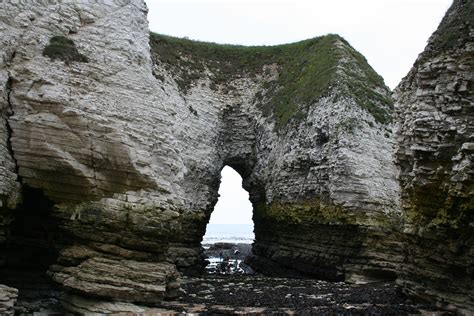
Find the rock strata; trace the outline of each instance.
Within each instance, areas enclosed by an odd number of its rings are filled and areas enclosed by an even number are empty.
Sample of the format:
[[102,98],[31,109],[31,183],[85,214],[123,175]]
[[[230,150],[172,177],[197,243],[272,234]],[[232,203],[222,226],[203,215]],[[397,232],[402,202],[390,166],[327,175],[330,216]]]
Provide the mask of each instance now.
[[83,262],[79,265],[74,267],[69,267],[51,266],[50,271],[53,280],[63,285],[65,288],[88,295],[116,300],[126,302],[140,302],[153,303],[160,302],[165,298],[173,298],[177,296],[177,292],[179,285],[176,280],[178,276],[176,269],[173,265],[165,263],[151,263],[139,262],[128,260],[114,260],[103,258],[92,257]]
[[397,163],[400,169],[400,181],[402,189],[402,205],[404,210],[406,239],[405,250],[405,263],[402,267],[399,281],[409,293],[428,299],[436,299],[442,305],[450,304],[461,309],[474,310],[473,266],[474,262],[474,219],[473,215],[474,203],[474,116],[473,112],[474,100],[474,40],[474,4],[470,1],[455,0],[436,32],[432,35],[424,52],[419,56],[412,69],[396,89],[397,153]]
[[[395,175],[395,167],[391,162],[391,126],[386,119],[391,114],[391,99],[383,81],[370,67],[362,56],[339,36],[331,35],[281,47],[259,48],[228,47],[177,39],[151,34],[152,56],[155,63],[154,74],[179,111],[180,123],[175,128],[186,170],[182,185],[193,209],[202,211],[202,217],[195,216],[192,222],[186,222],[187,235],[181,234],[177,244],[190,246],[191,234],[197,233],[194,241],[200,240],[217,197],[220,170],[227,164],[242,174],[244,188],[248,190],[253,205],[256,237],[252,266],[268,273],[272,266],[279,271],[296,270],[303,274],[338,280],[343,280],[351,269],[393,277],[394,268],[400,257],[392,247],[391,227],[397,223],[401,214],[397,204],[398,186]],[[327,73],[317,74],[326,78],[317,89],[301,86],[281,86],[294,70],[302,77],[301,81],[314,80],[306,71],[294,65],[304,61],[316,72],[321,67],[327,67]],[[328,59],[329,65],[319,65],[319,59]],[[253,53],[268,58],[256,61]],[[284,104],[274,97],[275,93],[286,100]],[[333,52],[337,58],[332,60],[328,52]],[[378,245],[371,250],[365,245]],[[347,237],[355,240],[348,244]],[[359,100],[364,95],[365,104]],[[280,62],[287,57],[289,62]],[[189,264],[181,261],[178,265]]]
[[[116,294],[106,295],[104,289],[113,285],[111,280],[96,278],[99,270],[124,271],[123,284],[129,281],[129,289],[137,285],[133,267],[151,269],[158,276],[158,270],[166,268],[172,276],[175,270],[164,262],[170,236],[176,228],[182,198],[175,196],[180,192],[178,182],[182,168],[171,138],[172,110],[155,91],[156,80],[152,73],[145,5],[143,1],[108,1],[99,3],[77,2],[43,2],[32,5],[26,2],[4,2],[0,4],[1,57],[0,72],[1,85],[0,164],[0,254],[8,257],[7,268],[35,253],[37,262],[51,264],[50,256],[60,253],[60,272],[54,264],[50,270],[61,286],[69,279],[69,289],[84,293],[88,291],[72,281],[91,276],[104,283],[95,287],[88,283],[95,294],[111,298]],[[163,277],[154,289],[151,284],[136,295],[136,300],[155,295],[157,302],[172,291],[176,277]],[[97,258],[106,256],[109,261],[105,264]],[[23,201],[19,203],[20,181]],[[130,265],[128,269],[120,270],[121,264]],[[122,298],[124,291],[117,291],[116,295]],[[73,245],[78,252],[68,251]],[[141,119],[136,113],[146,113]]]
[[14,308],[13,308],[17,299],[18,294],[18,290],[10,287],[5,286],[0,284],[0,314],[3,315],[13,315],[14,313]]
[[[90,2],[0,2],[0,234],[0,268],[10,271],[17,266],[34,271],[20,262],[35,261],[65,292],[62,303],[75,312],[139,311],[139,304],[157,303],[176,294],[179,271],[186,274],[203,272],[201,241],[218,195],[221,169],[227,165],[239,172],[254,208],[255,241],[250,262],[255,269],[271,274],[292,274],[359,283],[397,278],[408,292],[430,298],[437,297],[460,308],[472,309],[472,122],[472,3],[457,0],[411,72],[398,87],[396,117],[392,123],[393,102],[388,88],[363,57],[343,38],[332,34],[292,44],[269,47],[243,47],[196,42],[149,33],[146,17],[146,4],[140,0]],[[398,181],[395,160],[401,172]],[[392,132],[394,123],[397,127],[396,138]]]

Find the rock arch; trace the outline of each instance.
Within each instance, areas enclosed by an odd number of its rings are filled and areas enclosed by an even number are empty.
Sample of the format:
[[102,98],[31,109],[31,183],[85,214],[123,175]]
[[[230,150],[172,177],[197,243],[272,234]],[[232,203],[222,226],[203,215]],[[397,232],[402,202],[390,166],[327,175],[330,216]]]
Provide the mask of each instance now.
[[[408,212],[412,194],[403,188],[401,202],[392,146],[399,141],[398,162],[402,164],[402,185],[412,184],[410,171],[415,158],[410,156],[413,128],[412,116],[399,114],[398,124],[408,124],[393,138],[391,121],[393,105],[388,88],[363,57],[338,35],[328,35],[292,44],[270,47],[222,46],[149,34],[144,1],[136,0],[130,2],[38,4],[8,3],[0,13],[1,21],[10,21],[2,30],[0,70],[0,244],[8,238],[11,220],[20,204],[21,190],[29,186],[53,201],[51,216],[65,238],[58,243],[58,261],[49,268],[49,276],[70,292],[69,301],[78,300],[74,295],[139,302],[174,296],[178,287],[176,266],[182,272],[192,273],[201,269],[200,241],[217,196],[219,173],[224,165],[230,165],[241,174],[254,206],[256,231],[253,265],[270,273],[295,273],[335,280],[363,281],[381,277],[393,279],[406,257],[415,258],[427,249],[417,248],[414,256],[408,250],[419,238],[403,233],[403,215]],[[466,31],[472,6],[456,0],[449,15],[416,67],[429,62],[438,52],[448,61],[450,54],[462,60],[472,39]],[[60,36],[85,59],[65,61],[42,54],[54,36]],[[418,81],[407,79],[400,89],[399,107],[416,103],[415,87],[426,79],[424,69]],[[472,100],[466,73],[458,85],[446,87],[454,96]],[[464,269],[456,278],[469,281],[470,245],[461,254]],[[438,47],[435,42],[444,40],[452,45],[452,29],[465,32],[454,47]],[[461,298],[450,299],[449,293],[437,292],[433,295],[447,298],[458,306],[470,308],[473,304]],[[464,142],[460,147],[466,162],[473,145]],[[419,275],[407,264],[401,273],[406,276]],[[60,17],[62,23],[52,23],[49,11]],[[417,283],[404,282],[416,293]],[[113,275],[120,275],[120,283],[111,282]],[[422,231],[430,222],[414,226]],[[467,235],[472,234],[472,227],[463,227]],[[147,275],[135,274],[137,270],[150,271]],[[463,182],[473,183],[467,172]],[[425,108],[415,107],[414,117]],[[449,268],[453,265],[445,262],[438,267]],[[449,151],[440,154],[455,157]],[[468,209],[470,200],[463,199]],[[419,75],[416,69],[409,76]]]
[[[281,272],[293,265],[299,273],[332,279],[343,279],[351,264],[357,272],[369,269],[393,270],[393,260],[374,260],[363,244],[382,235],[379,226],[387,227],[399,214],[396,197],[398,189],[391,157],[388,119],[393,105],[387,88],[361,55],[339,36],[330,35],[279,47],[231,47],[181,40],[148,33],[142,2],[137,0],[137,6],[129,4],[99,5],[58,5],[58,14],[67,18],[61,26],[51,31],[48,18],[38,13],[54,7],[40,4],[28,10],[36,19],[28,27],[29,32],[20,32],[21,25],[13,23],[3,40],[13,44],[11,59],[2,65],[2,76],[9,79],[2,105],[9,129],[2,135],[7,159],[14,164],[13,173],[2,175],[6,179],[41,191],[55,203],[51,215],[67,238],[59,249],[58,263],[49,268],[52,278],[66,287],[85,294],[122,299],[128,295],[125,289],[116,295],[92,280],[103,271],[115,271],[119,261],[127,260],[126,266],[144,265],[153,271],[168,271],[167,283],[172,284],[175,273],[164,261],[175,264],[182,272],[195,272],[201,268],[200,241],[217,196],[219,173],[225,164],[241,173],[255,210],[257,236],[254,263]],[[43,50],[58,32],[89,62],[52,60]],[[131,296],[138,301],[146,301],[153,289],[149,288]],[[114,15],[119,13],[138,18],[133,26]],[[37,46],[25,48],[31,34],[41,39]],[[121,38],[119,51],[103,38]],[[83,282],[93,283],[96,289],[91,294],[82,286]],[[82,280],[80,271],[91,270],[91,280]],[[308,224],[308,230],[297,235],[291,231]],[[84,15],[90,8],[95,12],[84,25]],[[11,12],[22,11],[21,5],[12,5]],[[355,245],[346,243],[348,238],[357,240]],[[129,276],[128,283],[133,284],[135,276]],[[350,261],[357,251],[358,261]],[[15,209],[13,201],[7,208]],[[166,295],[174,292],[172,285]]]

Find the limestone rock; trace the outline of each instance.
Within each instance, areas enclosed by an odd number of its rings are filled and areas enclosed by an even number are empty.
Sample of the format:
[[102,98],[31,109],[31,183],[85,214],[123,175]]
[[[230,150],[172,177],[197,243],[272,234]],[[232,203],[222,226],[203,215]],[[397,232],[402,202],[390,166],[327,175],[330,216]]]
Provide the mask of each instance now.
[[[371,227],[396,225],[400,215],[398,204],[398,187],[392,153],[391,126],[385,119],[390,117],[390,98],[387,88],[362,57],[343,39],[337,36],[328,36],[290,45],[286,48],[269,48],[260,50],[260,54],[269,58],[255,61],[251,56],[252,50],[236,47],[234,55],[225,48],[152,34],[152,57],[155,63],[154,73],[177,112],[175,135],[186,168],[182,183],[189,209],[201,210],[202,217],[185,211],[181,226],[186,233],[177,235],[172,248],[174,254],[180,246],[197,248],[217,196],[220,169],[228,164],[241,174],[253,205],[256,236],[254,266],[260,261],[263,268],[269,269],[269,264],[297,269],[301,272],[327,278],[336,278],[324,268],[337,269],[337,279],[345,278],[343,264],[352,253],[369,253],[360,250],[370,237]],[[314,60],[328,58],[327,47],[337,51],[338,58],[330,70],[334,78],[308,91],[306,86],[281,86],[283,78],[291,78],[290,70],[303,77],[300,81],[308,80],[308,73],[294,66],[299,62],[309,63],[308,68],[319,66]],[[323,259],[332,246],[319,236],[332,230],[328,238],[341,236],[340,245],[330,261]],[[346,231],[356,232],[358,225],[365,226],[354,244],[346,243]],[[394,270],[379,261],[366,269]],[[303,54],[304,60],[292,60],[290,56],[297,55],[301,46],[307,47]],[[292,61],[281,64],[271,61],[280,58],[280,53]],[[359,101],[361,94],[365,93],[370,106]],[[178,265],[183,266],[193,261],[180,258]],[[306,222],[307,230],[297,226]],[[278,98],[284,98],[288,103],[282,104]],[[378,79],[363,81],[361,77]],[[365,264],[372,260],[365,257]],[[296,228],[300,234],[293,233]]]
[[130,313],[137,314],[145,312],[146,308],[135,305],[131,303],[123,302],[117,302],[105,301],[92,298],[87,298],[80,296],[68,293],[63,295],[61,299],[61,303],[64,308],[69,311],[76,313],[80,315],[106,315],[115,314]]
[[[171,135],[172,110],[154,90],[155,79],[152,74],[152,64],[149,51],[146,6],[142,0],[129,1],[38,3],[9,2],[0,4],[1,59],[0,70],[1,88],[0,159],[0,199],[3,206],[14,209],[17,203],[19,185],[14,181],[20,176],[25,197],[22,204],[7,217],[5,207],[0,207],[0,239],[7,234],[7,226],[18,211],[36,221],[33,231],[17,232],[14,239],[2,254],[14,256],[16,243],[25,243],[40,254],[46,244],[54,253],[75,244],[90,244],[101,256],[108,255],[108,267],[118,269],[122,259],[128,259],[128,263],[156,271],[168,265],[164,263],[169,237],[175,226],[180,204],[179,187],[174,188],[182,170]],[[56,59],[44,54],[46,46],[57,36],[66,38],[85,59]],[[78,278],[81,274],[79,269],[92,269],[97,260],[91,259],[90,253],[69,255],[68,271]],[[155,295],[156,303],[166,294],[166,286],[174,287],[163,277],[163,284],[146,287],[133,298]],[[104,288],[96,287],[94,291],[106,295]],[[124,295],[125,291],[118,291],[117,296]]]
[[[17,180],[16,167],[15,161],[12,154],[11,141],[12,132],[8,119],[13,113],[13,109],[10,102],[11,84],[10,74],[7,68],[13,56],[10,44],[19,34],[4,34],[5,22],[0,18],[0,31],[2,34],[2,45],[0,45],[0,250],[9,235],[9,226],[13,219],[11,212],[16,206],[20,199],[20,186]],[[4,251],[0,251],[0,267],[4,260],[3,255]]]
[[140,262],[129,260],[114,260],[97,257],[93,257],[74,267],[51,266],[50,272],[52,279],[61,284],[66,288],[86,295],[90,295],[103,298],[127,302],[141,302],[156,303],[160,302],[165,298],[172,298],[176,297],[179,284],[177,280],[178,274],[174,266],[167,263],[154,263]]
[[[346,40],[334,34],[283,46],[254,48],[219,46],[148,33],[145,3],[141,0],[88,2],[0,2],[0,245],[9,235],[12,220],[17,219],[16,232],[1,255],[14,256],[17,243],[40,254],[53,253],[56,261],[49,269],[51,277],[74,295],[62,301],[72,310],[94,312],[132,310],[136,307],[122,302],[155,303],[175,294],[177,274],[174,265],[186,273],[199,272],[203,264],[200,244],[217,198],[221,169],[227,164],[240,173],[254,207],[256,240],[252,260],[253,266],[268,273],[295,273],[336,280],[364,281],[400,278],[409,292],[442,298],[461,307],[470,308],[472,249],[472,89],[472,4],[466,1],[457,0],[427,48],[397,90],[396,139],[392,135],[392,100],[388,88],[367,62]],[[104,306],[102,299],[118,302],[115,306]],[[397,179],[395,157],[400,168],[400,183]],[[397,143],[396,158],[391,148]],[[452,279],[445,283],[444,272]]]
[[14,314],[14,310],[13,308],[17,299],[18,294],[18,290],[10,287],[5,286],[0,284],[0,314],[3,315],[12,315]]
[[[399,220],[398,189],[391,153],[391,102],[388,89],[362,56],[341,37],[330,35],[286,46],[262,49],[260,58],[252,55],[252,49],[235,48],[236,54],[224,47],[214,47],[216,52],[206,56],[206,44],[183,42],[148,33],[144,1],[39,3],[31,7],[21,3],[1,3],[2,47],[8,47],[9,62],[2,64],[4,86],[8,86],[8,133],[17,174],[22,179],[24,203],[18,207],[24,213],[42,213],[45,221],[54,224],[55,235],[43,234],[41,222],[36,225],[39,246],[51,244],[60,255],[58,262],[64,269],[51,268],[55,280],[67,287],[81,292],[122,300],[127,290],[107,292],[100,284],[81,288],[81,276],[95,277],[94,269],[107,270],[103,265],[115,268],[123,260],[144,264],[167,261],[175,263],[181,270],[189,272],[202,268],[200,241],[216,201],[221,169],[227,164],[240,172],[255,208],[256,240],[255,262],[267,260],[286,269],[296,260],[303,264],[294,268],[303,273],[340,279],[351,269],[392,271],[399,257],[389,248],[391,238],[383,238]],[[298,223],[307,223],[301,235],[289,238]],[[142,281],[139,275],[131,274],[125,283],[138,284]],[[62,42],[64,51],[45,55],[45,48],[61,49]],[[147,290],[134,299],[148,302]],[[347,261],[355,253],[360,254],[357,260]],[[63,57],[68,53],[85,58]],[[352,244],[347,241],[360,231]],[[334,249],[331,237],[341,249]],[[328,238],[318,238],[328,232]],[[110,260],[99,264],[96,260]]]
[[473,215],[474,203],[474,157],[471,144],[474,136],[474,91],[473,78],[474,70],[474,6],[472,2],[455,0],[436,32],[432,35],[424,52],[419,56],[412,69],[396,89],[397,150],[396,154],[400,172],[402,203],[406,220],[405,230],[407,234],[406,251],[406,263],[402,269],[400,283],[404,285],[407,292],[429,299],[437,299],[441,305],[451,304],[460,309],[474,310],[473,266],[474,262],[474,219]]

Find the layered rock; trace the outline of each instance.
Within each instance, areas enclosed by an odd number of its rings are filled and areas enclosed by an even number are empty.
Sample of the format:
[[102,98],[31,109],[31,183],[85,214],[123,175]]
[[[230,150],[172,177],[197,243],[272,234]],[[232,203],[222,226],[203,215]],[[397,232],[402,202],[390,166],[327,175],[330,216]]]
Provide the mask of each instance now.
[[[272,47],[247,47],[207,44],[148,33],[145,6],[142,0],[123,1],[40,3],[33,6],[21,2],[0,4],[2,62],[0,66],[1,105],[0,144],[0,245],[11,235],[2,253],[8,256],[5,270],[35,256],[53,280],[64,290],[63,305],[75,312],[138,312],[144,309],[131,303],[152,305],[177,295],[178,277],[175,266],[184,273],[200,272],[203,264],[200,244],[218,195],[220,172],[226,164],[241,173],[253,204],[256,239],[251,264],[265,273],[309,275],[328,279],[364,282],[376,279],[394,279],[401,272],[400,282],[413,293],[438,296],[463,307],[472,308],[468,298],[472,276],[472,146],[472,58],[471,3],[457,1],[413,70],[397,89],[398,161],[401,170],[402,208],[392,148],[392,103],[389,90],[364,58],[338,35],[329,35],[292,44]],[[442,273],[446,272],[451,279],[443,290]],[[439,249],[428,246],[433,241]],[[448,255],[438,255],[443,248]]]
[[[0,250],[3,249],[4,244],[9,234],[9,227],[13,218],[11,212],[16,206],[19,201],[20,196],[19,191],[19,184],[17,180],[16,167],[12,153],[11,142],[11,128],[7,119],[14,113],[10,101],[11,83],[10,72],[6,69],[13,57],[13,53],[10,44],[17,38],[18,34],[13,34],[5,35],[2,41],[2,45],[0,48]],[[4,252],[0,251],[0,267],[6,259],[3,257]],[[0,29],[4,29],[5,21],[0,20]]]
[[14,310],[13,308],[17,299],[18,294],[18,290],[14,288],[9,287],[2,285],[0,285],[0,311],[1,315],[12,315],[14,314]]
[[[201,268],[200,243],[217,197],[221,169],[228,164],[241,173],[255,207],[256,234],[254,266],[269,260],[274,268],[292,266],[295,261],[302,263],[295,267],[300,273],[341,280],[348,270],[392,272],[397,256],[387,247],[386,236],[397,221],[397,185],[390,161],[390,101],[387,88],[361,55],[339,36],[331,35],[280,47],[260,48],[227,47],[179,40],[153,35],[151,56],[144,3],[139,0],[98,4],[72,3],[45,4],[29,7],[22,3],[8,4],[2,12],[4,46],[11,47],[10,63],[2,65],[8,90],[8,138],[23,187],[24,202],[16,208],[16,227],[30,227],[16,233],[9,249],[11,256],[22,247],[36,247],[49,261],[55,253],[60,254],[48,273],[63,287],[83,294],[124,301],[130,291],[143,283],[143,291],[129,297],[135,302],[160,301],[173,286],[175,277],[163,277],[156,288],[122,265],[162,270],[162,276],[175,275],[173,267],[159,262],[175,263],[184,272]],[[291,239],[286,237],[302,222],[307,230]],[[120,282],[107,277],[99,277],[106,271],[121,273]],[[355,235],[354,243],[345,242]],[[4,188],[17,188],[11,183]],[[12,167],[5,161],[1,166]]]
[[432,35],[424,52],[419,56],[412,69],[396,89],[396,119],[398,123],[397,140],[397,163],[400,168],[400,181],[402,188],[402,204],[405,216],[406,256],[399,282],[404,285],[408,292],[429,299],[436,299],[442,305],[452,304],[461,309],[474,310],[473,266],[474,262],[474,219],[473,215],[474,199],[474,111],[473,81],[474,61],[474,4],[470,1],[455,0],[436,32]]
[[179,284],[176,280],[178,276],[176,269],[173,265],[166,263],[154,263],[140,262],[129,260],[116,260],[98,257],[93,257],[81,262],[78,266],[72,267],[63,267],[55,265],[50,269],[53,280],[61,284],[66,288],[71,290],[89,295],[127,302],[138,302],[155,303],[160,302],[166,297],[176,297]]
[[[181,246],[200,240],[217,197],[219,173],[224,165],[229,165],[241,174],[253,205],[256,239],[252,265],[266,272],[296,270],[303,274],[333,279],[349,278],[349,270],[372,277],[387,275],[392,278],[395,265],[401,258],[389,237],[400,216],[397,203],[398,187],[391,155],[390,98],[381,78],[368,66],[364,58],[339,36],[331,35],[280,47],[252,48],[220,46],[152,35],[152,51],[156,67],[153,71],[179,110],[175,136],[181,145],[186,171],[183,183],[192,209],[204,211],[200,221],[196,218],[186,224],[187,234],[177,235],[187,239],[176,243]],[[300,85],[293,85],[293,76],[300,78]],[[177,92],[182,98],[172,98]]]
[[[10,172],[1,172],[0,189],[3,204],[13,210],[15,232],[3,254],[8,256],[7,268],[35,253],[37,262],[46,263],[54,253],[70,253],[70,258],[61,262],[62,271],[56,265],[52,268],[60,284],[66,286],[66,280],[58,276],[71,272],[74,277],[101,272],[105,268],[100,260],[110,260],[111,271],[124,262],[133,266],[175,273],[174,266],[163,263],[174,223],[182,204],[178,186],[182,165],[172,142],[171,129],[173,111],[154,90],[156,80],[152,75],[152,64],[149,52],[146,7],[143,1],[107,1],[95,4],[74,2],[60,3],[3,3],[0,15],[2,37],[3,61],[1,65],[2,91],[1,168]],[[143,291],[155,294],[157,304],[165,294],[167,286],[174,284],[173,278],[163,278],[161,284]],[[77,254],[65,251],[71,245],[87,245],[94,250],[77,260]],[[15,203],[16,176],[22,180],[23,204]],[[122,299],[123,295],[109,295],[99,289],[95,292],[81,291],[110,299]],[[133,287],[136,283],[132,271],[124,270],[133,277],[121,281]],[[104,288],[111,285],[102,279]],[[1,217],[0,223],[9,223]],[[22,254],[19,249],[29,249]],[[68,287],[78,291],[72,284]]]

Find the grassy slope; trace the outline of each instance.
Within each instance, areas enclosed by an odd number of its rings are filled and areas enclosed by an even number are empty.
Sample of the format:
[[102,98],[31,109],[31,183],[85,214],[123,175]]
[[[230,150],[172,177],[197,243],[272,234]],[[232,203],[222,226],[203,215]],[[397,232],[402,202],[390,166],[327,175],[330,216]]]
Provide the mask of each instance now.
[[[355,65],[356,71],[348,69],[343,77],[345,78],[343,88],[354,97],[360,106],[368,110],[379,121],[384,123],[388,121],[390,116],[391,100],[373,91],[374,86],[385,88],[382,78],[375,73],[363,56],[358,53],[343,39],[336,35],[328,35],[285,45],[271,46],[247,46],[224,45],[180,39],[151,33],[150,43],[154,60],[172,73],[179,88],[183,93],[187,93],[193,81],[207,75],[204,70],[208,69],[211,73],[211,88],[216,89],[220,87],[229,90],[233,87],[227,83],[242,76],[251,77],[263,73],[264,65],[278,64],[279,79],[265,83],[263,91],[255,96],[257,103],[265,115],[274,115],[277,129],[284,127],[290,119],[303,117],[307,107],[330,91],[329,87],[340,84],[340,76],[336,72],[340,60],[345,54]],[[341,49],[336,43],[341,41],[348,47]],[[160,74],[154,74],[158,79],[165,80]]]

